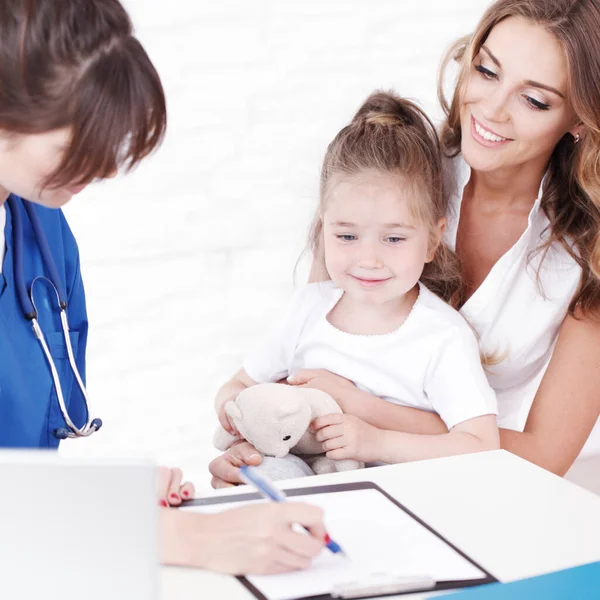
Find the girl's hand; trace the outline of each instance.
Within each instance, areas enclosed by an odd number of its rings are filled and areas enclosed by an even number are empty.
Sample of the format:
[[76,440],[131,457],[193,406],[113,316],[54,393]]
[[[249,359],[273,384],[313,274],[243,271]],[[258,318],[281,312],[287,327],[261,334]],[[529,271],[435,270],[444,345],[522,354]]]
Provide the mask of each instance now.
[[301,387],[307,387],[321,390],[327,393],[334,398],[344,412],[351,412],[351,402],[348,396],[347,391],[355,388],[354,383],[347,379],[323,369],[303,369],[287,380],[290,385]]
[[378,460],[379,455],[378,442],[379,429],[352,415],[335,413],[316,418],[311,425],[316,434],[317,441],[322,442],[327,457],[334,460],[352,459],[365,462]]
[[232,436],[240,437],[239,432],[230,417],[225,410],[225,403],[223,403],[218,410],[217,414],[220,425]]
[[243,465],[256,466],[262,462],[262,456],[249,442],[243,441],[235,443],[228,451],[211,461],[209,465],[209,470],[212,476],[211,484],[213,488],[221,488],[234,486],[243,482],[240,476],[239,467]]
[[164,507],[171,506],[177,506],[181,504],[182,500],[187,500],[194,497],[195,490],[193,484],[189,482],[182,483],[183,474],[180,468],[175,468],[171,469],[166,467],[160,467],[158,479],[159,482],[158,493],[159,504]]

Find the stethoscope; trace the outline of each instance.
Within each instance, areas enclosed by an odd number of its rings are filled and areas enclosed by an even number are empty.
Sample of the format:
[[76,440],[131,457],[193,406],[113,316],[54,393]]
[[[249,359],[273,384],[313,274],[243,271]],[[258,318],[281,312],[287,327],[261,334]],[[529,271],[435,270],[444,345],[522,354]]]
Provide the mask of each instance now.
[[[49,277],[41,276],[34,277],[28,295],[24,278],[23,255],[23,231],[20,210],[15,196],[9,195],[8,202],[12,216],[13,232],[14,272],[17,295],[25,318],[31,322],[34,334],[41,346],[50,369],[61,413],[67,427],[56,428],[52,434],[59,439],[87,437],[102,427],[102,421],[98,418],[90,419],[87,393],[76,364],[69,334],[69,326],[66,313],[67,305],[66,296],[46,237],[39,218],[31,202],[23,200],[23,204],[33,229],[40,252]],[[69,361],[71,369],[83,396],[86,408],[87,422],[80,430],[71,419],[65,404],[60,378],[38,319],[38,312],[35,305],[33,291],[37,282],[42,282],[54,289]]]

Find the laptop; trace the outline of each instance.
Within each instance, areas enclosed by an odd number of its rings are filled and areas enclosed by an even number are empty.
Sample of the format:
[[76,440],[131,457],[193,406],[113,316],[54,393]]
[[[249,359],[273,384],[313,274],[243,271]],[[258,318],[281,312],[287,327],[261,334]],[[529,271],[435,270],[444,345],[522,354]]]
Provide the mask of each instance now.
[[158,511],[155,488],[156,470],[150,463],[65,458],[52,451],[23,451],[1,450],[0,455],[0,597],[14,600],[159,600]]

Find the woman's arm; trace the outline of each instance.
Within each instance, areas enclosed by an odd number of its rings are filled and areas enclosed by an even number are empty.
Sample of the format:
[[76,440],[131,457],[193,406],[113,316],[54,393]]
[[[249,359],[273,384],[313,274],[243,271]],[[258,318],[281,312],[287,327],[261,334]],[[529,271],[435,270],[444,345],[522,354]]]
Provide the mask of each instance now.
[[565,474],[579,454],[600,414],[600,322],[567,316],[563,322],[552,358],[535,397],[523,432],[501,429],[501,447],[561,476]]
[[[500,428],[500,447],[561,476],[565,474],[579,454],[600,415],[600,323],[586,318],[577,319],[567,315],[562,324],[552,358],[535,397],[523,432]],[[408,433],[439,434],[445,426],[436,414],[400,406],[391,405],[384,407],[379,404],[384,401],[359,390],[342,385],[335,376],[323,371],[306,371],[299,373],[308,387],[317,387],[331,394],[342,406],[347,403],[348,411],[379,427],[374,416],[376,412],[388,422],[386,428]]]
[[356,416],[377,428],[414,434],[427,434],[436,435],[448,433],[446,425],[437,413],[409,407],[397,405],[355,388],[344,392],[344,398],[342,402],[344,412]]
[[[322,509],[306,504],[288,502],[284,504],[264,504],[245,507],[211,515],[186,512],[166,508],[160,509],[161,555],[164,564],[205,568],[225,573],[238,574],[256,574],[277,573],[309,567],[311,561],[322,549],[326,535],[322,521]],[[158,502],[164,507],[181,504],[182,499],[188,499],[194,496],[194,487],[190,482],[182,483],[183,477],[181,470],[161,467],[158,474]],[[242,458],[250,453],[248,464],[257,464],[261,458],[251,453],[254,449],[247,443],[238,445],[243,453],[235,453]],[[294,532],[293,527],[296,522],[307,527],[311,535]]]
[[487,415],[476,417],[460,423],[453,427],[450,432],[438,435],[421,435],[378,429],[354,416],[336,413],[316,418],[312,425],[317,432],[316,439],[322,443],[327,457],[335,460],[352,459],[368,462],[382,461],[390,464],[442,457],[497,449],[500,447],[498,429],[495,415]]
[[[600,414],[600,324],[589,320],[565,317],[552,358],[535,398],[523,433],[500,428],[500,439],[501,447],[554,473],[564,475],[580,452]],[[354,388],[349,381],[324,371],[301,371],[295,379],[299,384],[317,388],[329,393],[341,404],[345,401],[353,403],[358,417],[361,410],[369,411],[369,402],[386,402]],[[389,404],[388,427],[409,433],[440,434],[444,426],[437,415],[418,410]],[[237,463],[232,463],[227,454],[212,462],[213,483],[222,485],[225,481],[236,482]]]
[[[161,559],[164,564],[191,567],[198,567],[229,574],[269,574],[280,573],[309,567],[312,559],[320,553],[323,547],[326,534],[322,520],[323,516],[321,509],[311,505],[292,502],[278,504],[274,503],[254,505],[213,514],[202,514],[165,508],[160,510],[161,548]],[[296,523],[308,528],[311,536],[292,530]]]
[[379,443],[380,449],[380,460],[387,463],[393,463],[427,459],[499,449],[500,443],[496,415],[484,415],[461,423],[452,428],[448,433],[437,435],[423,435],[391,431],[385,431],[381,432]]
[[322,369],[300,370],[293,378],[287,380],[291,385],[302,386],[319,389],[331,395],[341,407],[344,413],[356,416],[377,428],[417,434],[430,434],[434,435],[447,433],[448,429],[437,413],[394,404],[356,388],[351,381]]

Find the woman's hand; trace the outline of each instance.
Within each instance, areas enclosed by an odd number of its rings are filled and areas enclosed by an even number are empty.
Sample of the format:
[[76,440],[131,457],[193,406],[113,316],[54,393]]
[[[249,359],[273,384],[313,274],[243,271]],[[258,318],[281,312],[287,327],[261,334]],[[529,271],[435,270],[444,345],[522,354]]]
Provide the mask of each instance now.
[[181,504],[182,500],[187,500],[193,498],[195,492],[193,484],[189,482],[182,483],[183,475],[181,469],[177,468],[172,469],[165,467],[160,467],[158,479],[159,483],[158,488],[158,492],[159,504],[164,507],[171,506],[177,506]]
[[367,462],[379,460],[378,439],[378,434],[380,430],[367,423],[359,418],[352,415],[337,413],[333,413],[316,418],[311,425],[316,434],[316,440],[323,443],[323,448],[327,457],[334,460],[351,459]]
[[213,460],[209,465],[209,470],[212,475],[212,479],[211,484],[213,488],[221,488],[234,486],[243,482],[240,477],[239,467],[243,465],[256,466],[262,462],[262,455],[248,442],[242,441],[235,444],[226,452]]
[[[180,511],[162,511],[162,549],[163,561],[167,564],[205,568],[226,574],[272,574],[307,568],[323,548],[326,533],[321,509],[311,505],[292,502],[252,505],[215,514],[204,514]],[[302,525],[310,531],[310,535],[293,529],[294,524]]]
[[327,393],[337,402],[344,412],[351,412],[351,406],[352,404],[350,396],[347,392],[355,388],[354,383],[347,379],[323,369],[303,369],[287,380],[290,385],[318,389]]
[[[313,558],[320,553],[324,544],[325,532],[322,509],[306,504],[287,502],[256,505],[228,511],[214,515],[209,527],[210,537],[208,543],[211,549],[209,568],[216,571],[234,574],[246,573],[261,574],[283,573],[288,571],[308,568]],[[311,535],[295,531],[292,526],[297,523],[310,529]]]

